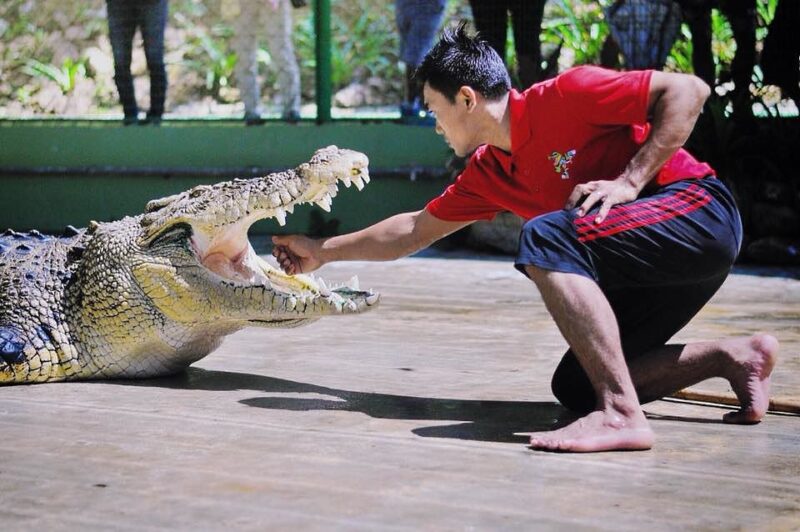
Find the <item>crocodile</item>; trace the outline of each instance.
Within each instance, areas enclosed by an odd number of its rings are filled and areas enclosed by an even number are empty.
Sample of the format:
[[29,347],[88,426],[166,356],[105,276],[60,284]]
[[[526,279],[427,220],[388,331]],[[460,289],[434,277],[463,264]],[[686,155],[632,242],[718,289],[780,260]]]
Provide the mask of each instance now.
[[84,229],[67,228],[63,235],[53,236],[34,231],[24,233],[8,230],[0,238],[0,384],[31,383],[71,380],[156,377],[178,372],[217,349],[224,337],[245,327],[296,327],[324,316],[356,314],[376,307],[380,294],[359,289],[356,278],[338,287],[311,275],[288,276],[257,255],[247,237],[248,229],[257,220],[274,217],[281,226],[297,204],[313,203],[328,211],[340,184],[362,188],[369,180],[368,159],[363,153],[331,146],[317,150],[309,160],[295,168],[252,179],[236,179],[211,185],[200,185],[179,194],[148,202],[142,214],[104,223],[92,222]]

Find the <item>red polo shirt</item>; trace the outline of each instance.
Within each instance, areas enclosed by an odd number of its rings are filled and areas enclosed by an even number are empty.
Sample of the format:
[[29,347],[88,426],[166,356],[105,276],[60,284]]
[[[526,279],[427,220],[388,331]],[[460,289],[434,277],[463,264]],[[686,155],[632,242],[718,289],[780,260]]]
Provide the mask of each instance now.
[[[499,212],[507,210],[527,219],[563,208],[575,185],[594,180],[610,180],[619,176],[648,135],[647,111],[651,71],[617,72],[593,66],[583,66],[571,69],[555,78],[534,85],[522,93],[512,90],[509,96],[511,123],[511,154],[489,144],[480,146],[471,157],[465,170],[441,195],[427,204],[426,209],[437,218],[450,221],[489,220]],[[658,184],[663,185],[686,178],[697,178],[715,174],[710,165],[695,160],[686,150],[680,149],[664,164],[654,180]]]

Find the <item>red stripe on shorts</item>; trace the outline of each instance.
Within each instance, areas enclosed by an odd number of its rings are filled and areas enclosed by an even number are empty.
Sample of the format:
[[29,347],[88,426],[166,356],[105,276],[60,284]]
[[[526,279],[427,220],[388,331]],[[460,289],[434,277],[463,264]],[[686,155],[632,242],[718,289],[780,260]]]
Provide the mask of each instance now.
[[599,224],[594,223],[595,214],[584,216],[576,219],[575,223],[579,241],[585,242],[612,235],[625,231],[669,220],[689,213],[702,207],[711,201],[711,196],[707,191],[695,184],[691,184],[685,189],[677,192],[672,196],[633,203],[614,207],[606,218]]

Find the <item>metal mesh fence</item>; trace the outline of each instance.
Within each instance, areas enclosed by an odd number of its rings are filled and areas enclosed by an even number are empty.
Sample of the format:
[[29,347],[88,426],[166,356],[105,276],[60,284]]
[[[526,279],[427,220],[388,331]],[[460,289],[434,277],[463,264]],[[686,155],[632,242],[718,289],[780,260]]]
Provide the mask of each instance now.
[[[150,114],[172,118],[242,118],[246,116],[289,119],[315,117],[315,38],[312,0],[111,0],[6,0],[0,4],[0,118],[57,117],[118,119],[124,115],[135,115],[142,121]],[[331,85],[335,117],[359,113],[395,116],[404,91],[404,76],[393,2],[366,0],[331,1]],[[467,3],[449,2],[443,23],[470,16]]]
[[[1,0],[0,5],[0,119],[53,117],[119,120],[126,113],[144,121],[148,115],[162,116],[161,93],[165,119],[291,119],[317,117],[317,86],[313,0]],[[403,4],[415,22],[430,16],[434,5],[445,3],[444,13],[435,25],[439,28],[472,18],[477,5],[492,11],[503,2],[483,0],[330,0],[331,45],[329,85],[333,118],[354,116],[397,118],[408,92],[401,39],[403,23],[395,7]],[[550,77],[574,64],[600,63],[609,44],[608,29],[603,11],[621,0],[508,0],[508,5],[519,4],[525,28],[520,36],[517,22],[502,9],[501,20],[489,22],[501,31],[482,30],[498,49],[504,48],[512,79],[518,88],[538,79]],[[714,52],[710,83],[716,69],[721,84],[737,50],[728,22],[717,14],[710,18]],[[663,68],[692,72],[692,47],[686,23]],[[758,49],[777,0],[758,0]],[[541,19],[540,50],[533,34]],[[753,77],[760,91],[759,69]],[[771,99],[775,90],[759,93]]]

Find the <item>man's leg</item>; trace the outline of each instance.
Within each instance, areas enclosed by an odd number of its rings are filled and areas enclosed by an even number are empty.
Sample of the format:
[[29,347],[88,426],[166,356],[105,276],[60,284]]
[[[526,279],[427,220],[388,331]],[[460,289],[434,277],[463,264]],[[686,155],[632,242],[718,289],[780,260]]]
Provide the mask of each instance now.
[[[742,404],[740,411],[726,414],[723,418],[728,423],[752,423],[762,419],[768,404],[769,376],[777,355],[777,342],[773,337],[761,334],[729,340],[681,345],[663,345],[678,331],[683,328],[717,291],[727,275],[720,276],[695,283],[662,287],[627,288],[606,293],[619,325],[623,348],[633,382],[641,403],[659,399],[683,388],[713,377],[727,378]],[[590,412],[595,408],[595,391],[573,352],[569,351],[562,360],[553,376],[553,392],[562,404],[575,411]]]
[[[764,413],[771,370],[776,358],[777,344],[773,337],[763,336],[678,347],[661,347],[711,296],[727,274],[741,243],[741,225],[731,194],[716,178],[676,182],[632,203],[616,206],[602,224],[593,224],[593,213],[576,219],[574,211],[558,211],[530,221],[523,227],[516,267],[533,279],[541,290],[544,301],[565,336],[597,402],[580,410],[591,412],[581,420],[558,431],[533,435],[532,445],[537,448],[587,451],[646,447],[648,428],[640,410],[632,408],[633,388],[648,401],[714,375],[728,378],[742,401],[744,410],[725,419],[732,422],[755,422]],[[636,311],[652,305],[651,319],[663,328],[655,334],[645,334],[645,343],[630,345],[628,338],[637,325],[628,318],[620,324],[618,311],[606,296],[639,290]],[[693,284],[706,286],[697,301],[670,300],[663,295]],[[556,377],[563,380],[565,363],[561,363]],[[575,380],[572,386],[585,391],[588,387]],[[628,355],[630,372],[625,364],[623,353]]]
[[739,424],[749,424],[758,423],[766,413],[769,403],[770,376],[777,360],[779,345],[777,339],[767,334],[757,334],[753,336],[681,345],[668,345],[653,350],[643,357],[634,360],[630,365],[630,373],[643,402],[655,400],[712,377],[719,377],[727,379],[740,402],[740,410],[723,415],[723,422]]
[[642,411],[624,359],[617,323],[610,305],[597,284],[592,280],[577,274],[548,271],[530,265],[525,268],[529,276],[536,284],[550,313],[587,374],[597,397],[596,410],[568,426],[555,431],[536,433],[531,438],[531,446],[535,448],[583,452],[623,449],[649,449],[653,444],[654,436]]

